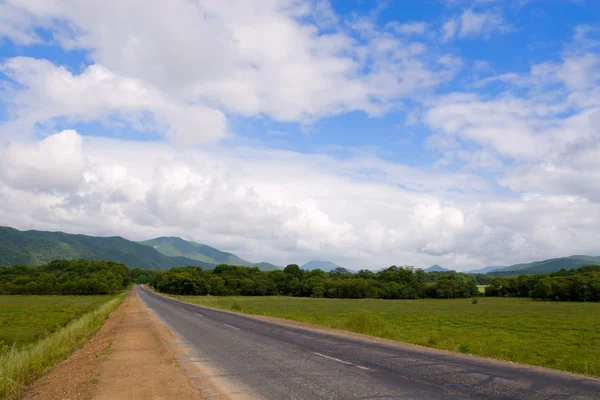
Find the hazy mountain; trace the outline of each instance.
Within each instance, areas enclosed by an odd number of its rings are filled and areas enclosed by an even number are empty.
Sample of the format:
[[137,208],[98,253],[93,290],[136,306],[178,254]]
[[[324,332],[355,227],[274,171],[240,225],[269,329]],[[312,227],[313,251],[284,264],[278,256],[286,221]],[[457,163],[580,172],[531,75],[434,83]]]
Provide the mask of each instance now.
[[217,265],[220,264],[225,264],[243,266],[250,266],[254,264],[231,253],[221,251],[207,245],[185,240],[178,237],[160,237],[150,240],[139,242],[144,245],[151,246],[161,253],[168,256],[173,257],[179,256]]
[[207,245],[185,240],[178,237],[160,237],[138,243],[152,247],[164,255],[184,257],[216,265],[220,264],[224,264],[242,266],[255,266],[264,271],[268,271],[282,269],[282,267],[266,262],[253,263],[243,259],[231,253],[222,251]]
[[312,260],[301,266],[300,268],[304,270],[310,270],[321,269],[322,271],[329,272],[337,268],[344,268],[332,262],[327,261],[313,260]]
[[426,272],[444,272],[451,271],[436,264],[424,270]]
[[265,271],[281,270],[284,268],[267,262],[258,262],[260,263],[255,263],[251,265],[258,267],[260,270]]
[[517,264],[509,266],[490,272],[489,275],[507,275],[528,274],[547,273],[556,272],[562,269],[573,269],[595,264],[600,264],[600,257],[583,255],[575,255],[573,256],[550,259],[542,261],[538,261],[527,263]]
[[495,270],[506,268],[503,266],[489,266],[479,269],[467,271],[465,271],[465,273],[472,274],[486,274]]
[[119,237],[99,237],[65,233],[61,232],[29,231],[21,231],[6,227],[0,227],[0,265],[8,266],[17,264],[32,265],[40,265],[56,259],[71,259],[110,260],[127,264],[130,268],[163,269],[194,265],[206,269],[215,268],[212,264],[184,257],[169,257],[150,247]]

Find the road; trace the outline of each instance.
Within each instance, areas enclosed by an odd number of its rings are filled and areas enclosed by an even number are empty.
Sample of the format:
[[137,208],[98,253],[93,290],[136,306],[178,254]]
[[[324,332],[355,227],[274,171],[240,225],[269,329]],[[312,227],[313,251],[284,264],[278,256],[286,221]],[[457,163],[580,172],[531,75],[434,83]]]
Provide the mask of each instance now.
[[600,381],[582,376],[566,374],[513,364],[482,359],[417,347],[388,344],[264,321],[253,318],[184,303],[157,295],[141,287],[137,287],[140,298],[181,339],[192,349],[200,363],[208,367],[214,375],[227,382],[234,398],[285,399],[475,399],[554,399],[600,399]]

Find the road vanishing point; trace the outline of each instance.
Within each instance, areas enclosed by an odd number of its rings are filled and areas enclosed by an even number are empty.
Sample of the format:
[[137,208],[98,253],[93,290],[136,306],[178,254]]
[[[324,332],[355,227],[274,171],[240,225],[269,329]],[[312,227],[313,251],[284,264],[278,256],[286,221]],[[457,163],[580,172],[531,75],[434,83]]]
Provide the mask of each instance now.
[[365,338],[292,326],[185,303],[158,295],[137,285],[136,289],[142,300],[170,329],[174,334],[191,352],[195,360],[228,389],[228,395],[235,399],[296,399],[300,400],[331,399],[482,399],[571,400],[600,399],[600,381],[594,378],[505,362],[490,360],[409,345],[385,343]]

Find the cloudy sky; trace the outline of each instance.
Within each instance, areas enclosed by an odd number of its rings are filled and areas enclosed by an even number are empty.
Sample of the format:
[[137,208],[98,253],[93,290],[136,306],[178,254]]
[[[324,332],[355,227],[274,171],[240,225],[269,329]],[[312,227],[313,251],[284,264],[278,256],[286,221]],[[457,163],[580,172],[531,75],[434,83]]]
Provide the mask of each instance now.
[[575,254],[600,255],[600,3],[595,1],[477,0],[352,1],[340,0],[89,0],[0,0],[0,224],[22,229],[60,230],[72,233],[121,236],[136,240],[172,234],[230,251],[246,259],[284,264],[323,258],[351,268],[378,268],[394,264],[426,267],[434,263],[460,270]]

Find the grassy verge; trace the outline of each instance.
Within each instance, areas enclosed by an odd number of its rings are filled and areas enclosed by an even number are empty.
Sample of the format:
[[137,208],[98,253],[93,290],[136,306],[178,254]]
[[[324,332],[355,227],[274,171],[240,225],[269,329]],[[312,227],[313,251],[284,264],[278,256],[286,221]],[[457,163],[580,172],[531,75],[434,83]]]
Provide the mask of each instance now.
[[101,305],[93,311],[87,313],[34,344],[23,348],[13,346],[0,354],[0,399],[16,399],[23,391],[25,387],[39,377],[50,368],[67,357],[72,352],[89,339],[100,327],[109,314],[117,308],[128,293],[122,293]]
[[62,296],[57,295],[1,295],[0,300],[0,348],[2,343],[10,348],[14,345],[21,348],[34,343],[65,326],[70,322],[97,308],[115,296],[111,295]]
[[380,300],[370,299],[358,300],[279,297],[213,297],[177,296],[179,300],[247,313],[277,317],[441,349],[535,365],[596,376],[600,376],[600,303],[538,302],[529,299],[499,298],[480,298],[476,305],[470,299],[430,300]]

